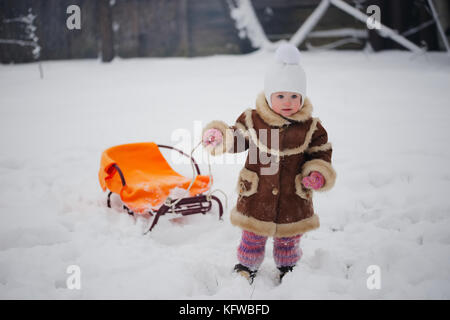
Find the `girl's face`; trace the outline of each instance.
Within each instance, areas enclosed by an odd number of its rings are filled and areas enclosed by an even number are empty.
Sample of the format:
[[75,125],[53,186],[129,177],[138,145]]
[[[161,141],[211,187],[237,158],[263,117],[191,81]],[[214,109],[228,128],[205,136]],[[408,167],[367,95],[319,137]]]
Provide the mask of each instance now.
[[302,98],[300,94],[293,92],[276,92],[271,94],[271,99],[272,109],[277,113],[287,117],[299,111],[301,106]]

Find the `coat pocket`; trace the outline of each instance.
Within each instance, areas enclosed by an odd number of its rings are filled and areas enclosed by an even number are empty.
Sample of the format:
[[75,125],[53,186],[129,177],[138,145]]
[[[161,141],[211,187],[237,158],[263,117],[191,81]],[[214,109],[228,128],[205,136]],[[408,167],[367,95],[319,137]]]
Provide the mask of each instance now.
[[312,199],[312,190],[305,187],[304,186],[302,182],[303,176],[301,173],[295,176],[295,188],[296,194],[300,197],[305,200],[309,200]]
[[247,197],[257,193],[258,186],[259,182],[259,178],[257,173],[248,169],[244,167],[240,172],[238,181],[237,190],[239,196],[245,196]]

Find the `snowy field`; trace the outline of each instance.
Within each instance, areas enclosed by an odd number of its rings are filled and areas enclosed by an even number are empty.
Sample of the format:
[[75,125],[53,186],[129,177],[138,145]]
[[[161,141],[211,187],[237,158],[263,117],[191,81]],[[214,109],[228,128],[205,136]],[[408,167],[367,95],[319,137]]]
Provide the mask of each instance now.
[[[432,53],[422,56],[396,51],[373,54],[358,52],[303,53],[303,64],[307,73],[309,96],[314,106],[314,116],[320,117],[334,146],[333,163],[338,175],[335,189],[314,197],[315,209],[321,219],[321,228],[306,235],[302,240],[303,258],[293,273],[287,275],[281,285],[276,284],[271,240],[266,248],[266,258],[253,286],[232,273],[241,232],[229,223],[229,212],[236,200],[235,185],[245,154],[211,158],[215,186],[228,194],[228,208],[221,223],[216,206],[211,214],[174,219],[162,218],[151,234],[141,235],[150,221],[142,218],[136,220],[121,211],[106,208],[106,195],[101,191],[97,177],[101,152],[109,146],[130,142],[149,141],[180,146],[180,133],[192,143],[198,142],[198,128],[216,118],[232,124],[243,110],[254,105],[256,94],[262,90],[264,70],[272,55],[260,52],[241,56],[219,56],[187,59],[181,58],[115,60],[109,65],[96,60],[43,62],[44,80],[39,79],[38,64],[0,65],[0,298],[85,299],[135,298],[140,299],[429,299],[450,299],[450,128],[450,58],[444,54]],[[70,264],[81,267],[81,290],[68,290],[66,284]],[[381,273],[381,289],[367,289],[367,267],[378,265]],[[192,173],[189,164],[174,164],[175,169],[188,176]],[[207,172],[206,154],[198,150],[202,171]],[[168,161],[172,161],[171,154],[164,151]]]

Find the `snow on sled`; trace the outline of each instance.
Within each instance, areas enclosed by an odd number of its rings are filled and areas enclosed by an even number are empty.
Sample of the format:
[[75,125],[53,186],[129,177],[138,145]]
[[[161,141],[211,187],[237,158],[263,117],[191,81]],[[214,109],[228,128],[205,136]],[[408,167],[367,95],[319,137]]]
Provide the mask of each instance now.
[[[212,209],[212,200],[217,201],[219,208],[219,218],[221,219],[223,212],[222,204],[218,198],[211,194],[212,177],[207,175],[201,175],[198,164],[193,157],[174,147],[149,142],[147,143],[136,143],[114,146],[104,151],[101,157],[99,180],[103,191],[109,190],[107,205],[111,208],[110,196],[114,193],[119,195],[123,203],[123,207],[130,215],[141,214],[150,214],[153,218],[153,222],[147,232],[151,231],[157,223],[160,216],[170,212],[183,215],[189,215],[199,213],[204,214]],[[174,150],[185,156],[190,158],[192,165],[195,169],[193,179],[189,179],[173,170],[158,148],[165,148]],[[171,191],[177,188],[185,189],[185,196],[174,200],[170,197]]]

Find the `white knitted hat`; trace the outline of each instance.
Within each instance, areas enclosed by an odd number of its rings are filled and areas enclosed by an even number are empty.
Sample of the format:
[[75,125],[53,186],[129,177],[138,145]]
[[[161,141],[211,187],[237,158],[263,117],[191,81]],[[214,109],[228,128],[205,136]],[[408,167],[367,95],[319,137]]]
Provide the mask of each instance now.
[[271,98],[272,93],[282,91],[294,92],[299,93],[302,97],[302,107],[306,97],[306,75],[304,70],[300,64],[300,53],[296,46],[289,43],[284,43],[278,47],[275,53],[275,60],[268,68],[265,75],[264,84],[264,90],[265,96],[270,107],[272,107]]

